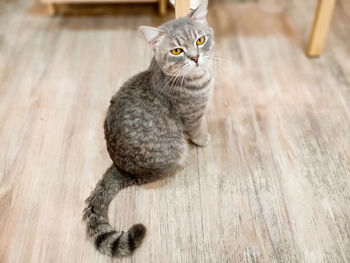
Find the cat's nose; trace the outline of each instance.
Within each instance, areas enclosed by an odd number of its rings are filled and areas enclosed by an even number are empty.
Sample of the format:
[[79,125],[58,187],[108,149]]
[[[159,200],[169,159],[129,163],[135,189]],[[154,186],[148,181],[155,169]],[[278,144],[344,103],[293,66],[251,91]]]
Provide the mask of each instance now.
[[198,55],[194,57],[191,57],[191,61],[192,60],[196,63],[198,63],[199,55]]

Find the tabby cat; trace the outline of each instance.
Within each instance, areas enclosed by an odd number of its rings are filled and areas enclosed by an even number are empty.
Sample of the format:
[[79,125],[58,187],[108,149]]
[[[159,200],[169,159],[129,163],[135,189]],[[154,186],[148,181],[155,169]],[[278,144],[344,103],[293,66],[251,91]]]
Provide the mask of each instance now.
[[121,189],[131,185],[151,182],[173,174],[184,166],[188,150],[189,141],[199,146],[206,146],[210,140],[210,136],[204,127],[203,118],[214,83],[213,70],[214,40],[213,30],[208,25],[206,20],[207,8],[207,0],[204,0],[199,7],[187,16],[170,21],[157,28],[142,26],[140,30],[153,49],[154,56],[148,69],[132,77],[124,83],[117,93],[112,97],[104,124],[105,137],[107,144],[107,148],[113,163],[107,170],[87,200],[88,205],[84,211],[84,218],[87,224],[87,234],[93,240],[97,249],[104,254],[111,256],[128,256],[141,244],[146,232],[145,226],[141,224],[134,225],[126,232],[114,230],[108,222],[108,207],[110,202]]

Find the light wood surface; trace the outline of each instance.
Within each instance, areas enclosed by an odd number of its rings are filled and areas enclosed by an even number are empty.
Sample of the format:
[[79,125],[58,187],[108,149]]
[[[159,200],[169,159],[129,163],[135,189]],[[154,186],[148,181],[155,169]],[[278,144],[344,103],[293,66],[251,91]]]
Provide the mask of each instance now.
[[144,243],[131,258],[112,260],[99,254],[85,237],[85,227],[81,220],[85,199],[111,162],[106,150],[102,128],[105,113],[111,97],[126,79],[149,66],[151,50],[137,32],[140,25],[156,26],[168,20],[173,14],[159,19],[155,6],[124,5],[114,9],[114,15],[94,16],[87,15],[47,17],[44,10],[27,0],[3,2],[0,17],[0,41],[0,263],[113,262],[170,263],[243,262],[295,262],[299,263],[350,262],[350,94],[349,25],[350,1],[338,0],[342,8],[336,9],[328,40],[333,47],[317,60],[306,59],[303,49],[312,19],[306,10],[313,10],[316,1],[292,1],[284,14],[274,15],[264,13],[255,2],[212,1],[209,11],[209,23],[214,27],[218,54],[222,59],[218,69],[216,86],[206,120],[213,139],[207,148],[191,148],[189,156],[189,164],[180,174],[157,183],[123,190],[111,204],[109,214],[111,223],[124,231],[133,224],[142,222],[149,229]]
[[175,0],[175,17],[178,18],[184,16],[186,16],[190,11],[190,0]]
[[308,56],[312,57],[319,56],[322,54],[331,21],[334,8],[336,0],[318,0],[318,4],[316,10],[313,24],[313,28],[311,33],[307,51]]

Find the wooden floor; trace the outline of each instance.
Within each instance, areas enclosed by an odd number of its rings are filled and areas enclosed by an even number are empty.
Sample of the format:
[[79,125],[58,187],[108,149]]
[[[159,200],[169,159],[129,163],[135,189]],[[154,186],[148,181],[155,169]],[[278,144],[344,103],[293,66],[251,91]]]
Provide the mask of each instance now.
[[207,116],[212,142],[207,148],[192,148],[190,156],[190,165],[176,176],[154,184],[130,188],[120,193],[110,206],[110,221],[120,230],[141,222],[147,226],[148,234],[141,248],[130,258],[112,260],[97,253],[85,236],[85,227],[81,220],[85,199],[110,163],[104,142],[102,125],[109,99],[126,79],[147,67],[151,57],[151,51],[135,30],[141,25],[158,25],[174,15],[158,19],[156,5],[119,6],[111,8],[108,15],[100,15],[105,7],[97,7],[88,15],[82,15],[80,8],[77,15],[59,15],[53,19],[45,16],[43,8],[31,1],[19,0],[0,2],[0,263],[47,262],[158,262],[162,263],[175,262],[350,262],[350,22],[350,1],[338,0],[324,55],[318,59],[307,59],[304,54],[316,1],[288,1],[285,12],[278,14],[264,12],[256,1],[211,1],[209,19],[216,33],[217,50],[222,59],[218,71],[215,93]]

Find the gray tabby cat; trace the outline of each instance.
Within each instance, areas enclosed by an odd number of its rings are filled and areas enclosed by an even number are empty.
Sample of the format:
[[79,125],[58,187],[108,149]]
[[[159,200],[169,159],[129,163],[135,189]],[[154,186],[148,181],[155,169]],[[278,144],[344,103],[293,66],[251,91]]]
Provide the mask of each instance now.
[[175,173],[184,166],[188,149],[188,140],[199,146],[206,146],[209,142],[210,136],[204,128],[202,123],[211,91],[214,85],[213,70],[214,38],[213,31],[206,22],[207,0],[204,0],[202,4],[194,11],[190,15],[170,21],[158,28],[146,27],[140,27],[140,30],[153,48],[154,57],[148,70],[144,71],[129,79],[112,98],[105,120],[104,126],[107,148],[113,163],[107,170],[90,196],[87,200],[88,205],[84,212],[84,218],[87,224],[87,235],[93,239],[97,249],[104,254],[111,256],[128,256],[141,244],[147,229],[141,224],[134,225],[126,232],[114,230],[108,222],[108,207],[110,202],[121,189],[134,184],[142,184],[154,181]]

